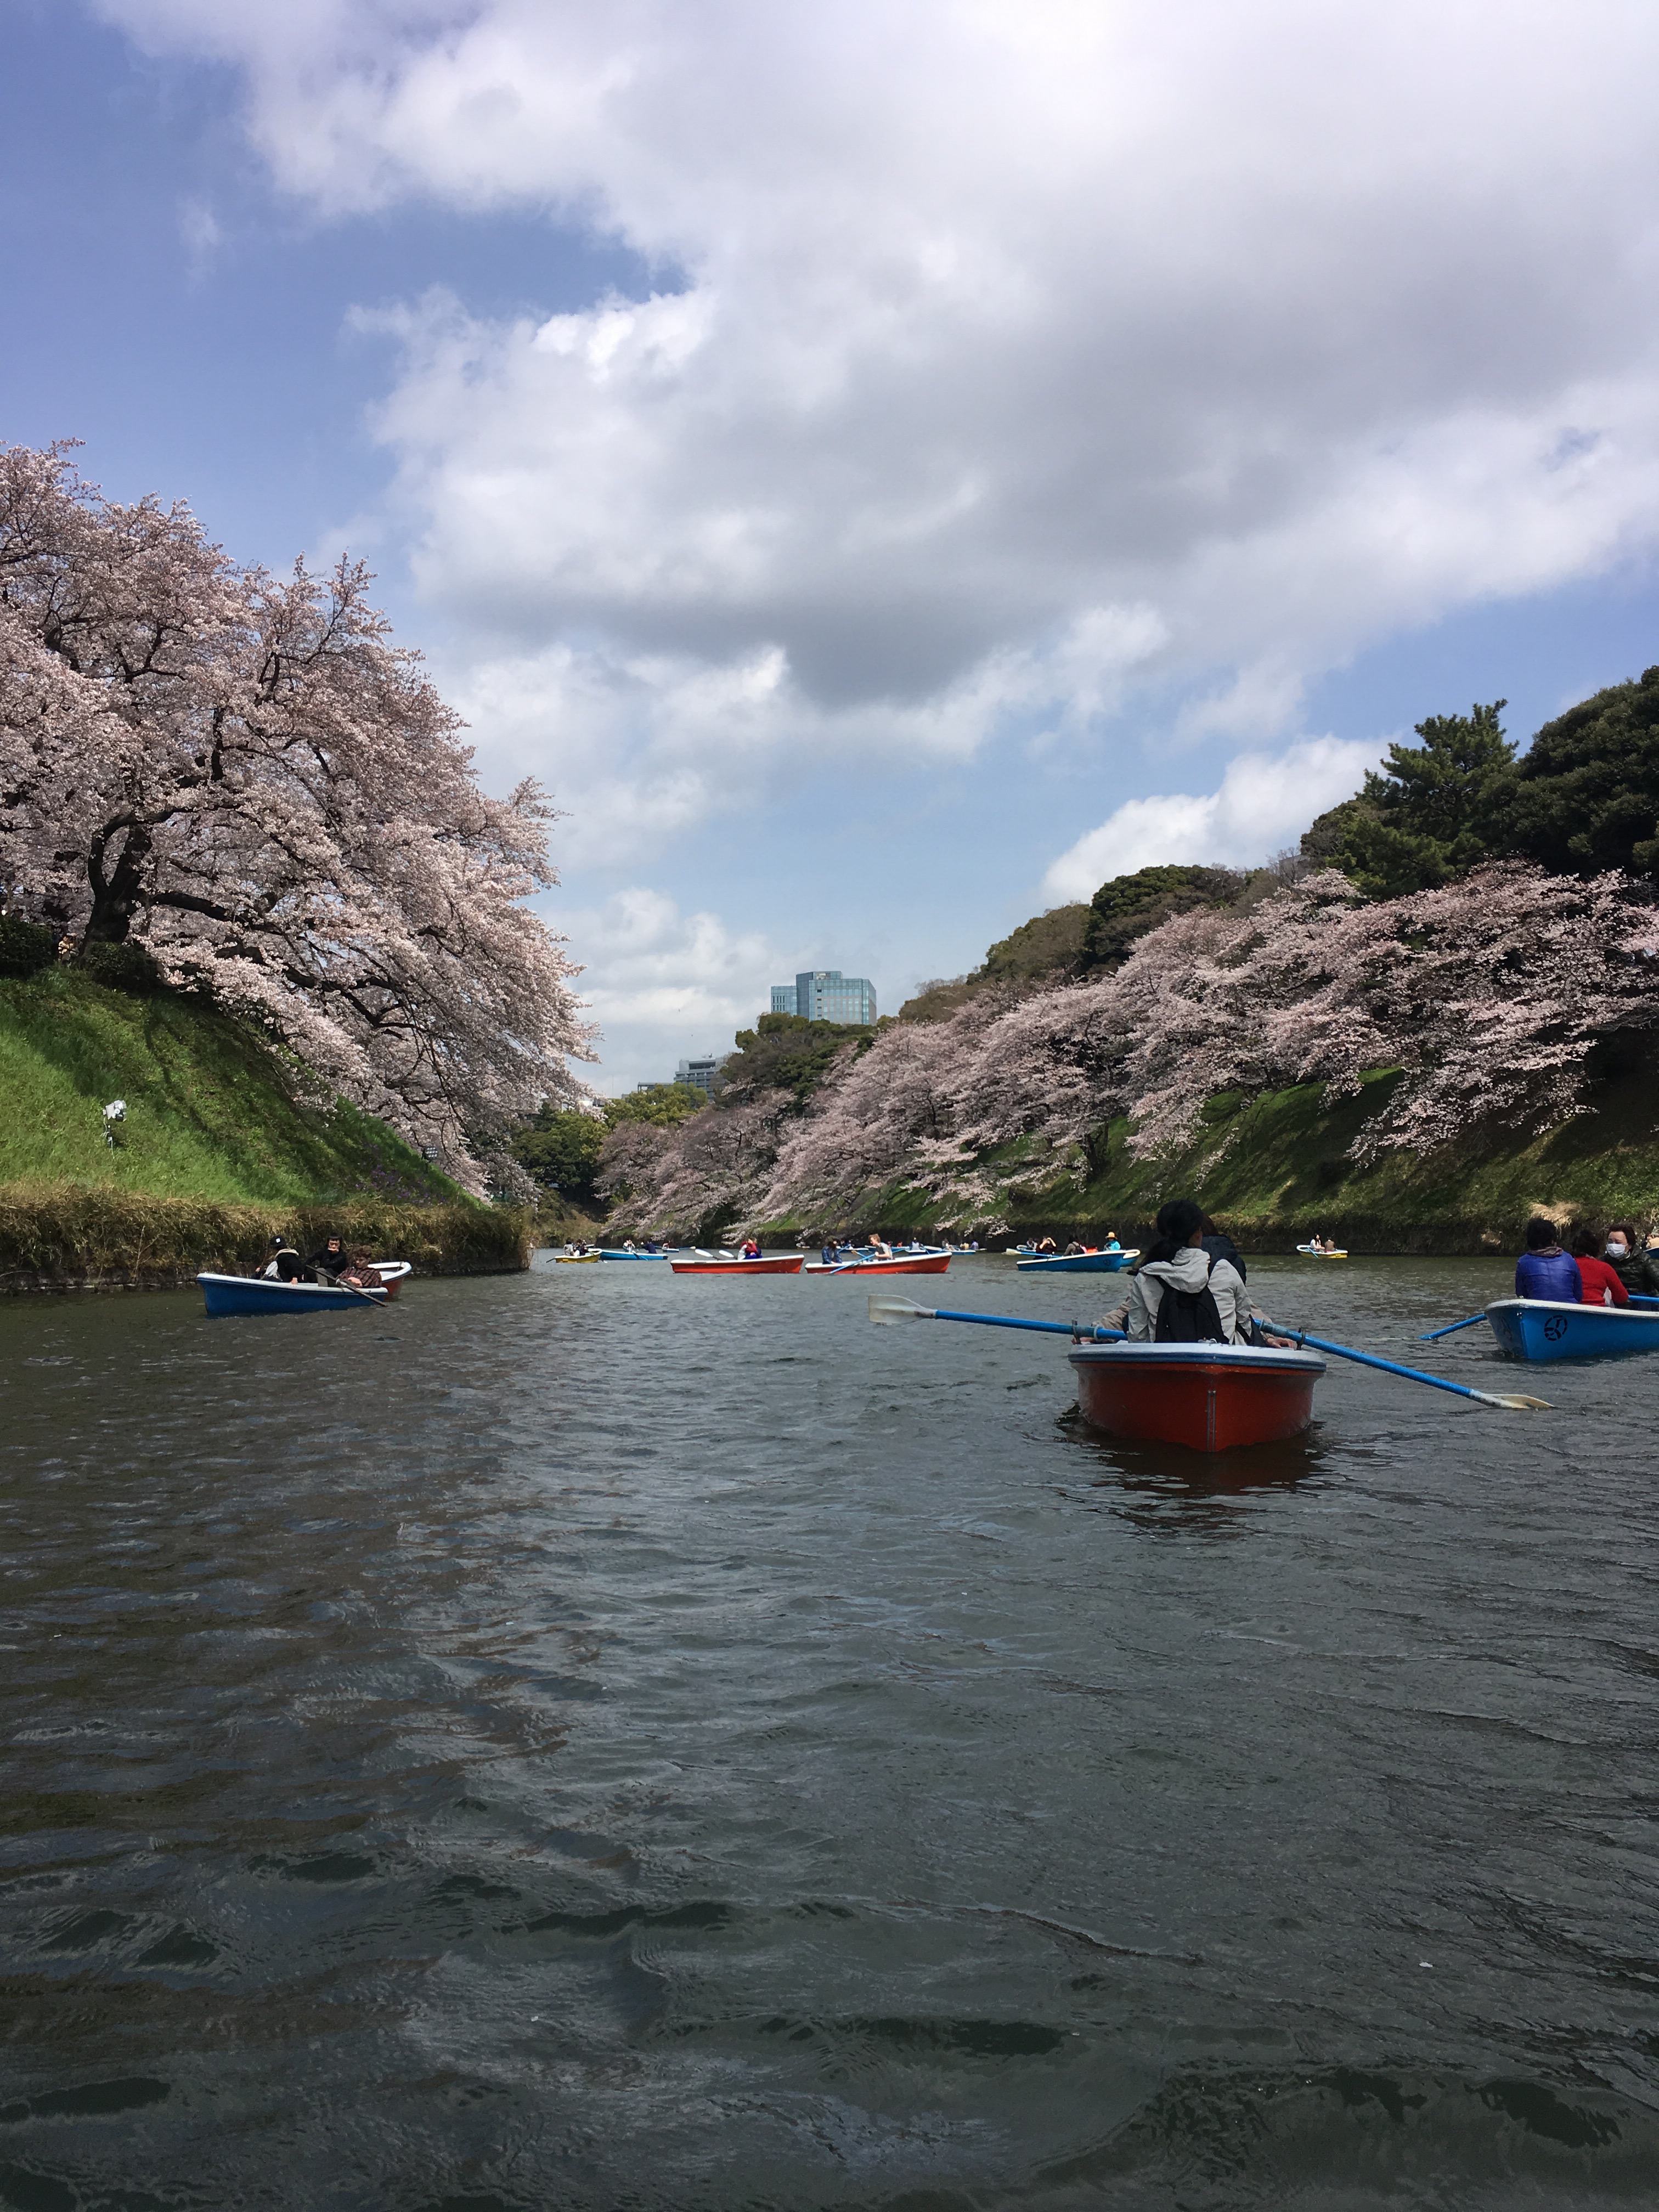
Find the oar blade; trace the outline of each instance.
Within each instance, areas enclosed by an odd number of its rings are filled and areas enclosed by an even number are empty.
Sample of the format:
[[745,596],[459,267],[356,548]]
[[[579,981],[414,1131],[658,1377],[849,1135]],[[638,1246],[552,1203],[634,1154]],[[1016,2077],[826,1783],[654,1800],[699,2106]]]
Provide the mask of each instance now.
[[1489,1393],[1477,1390],[1470,1392],[1473,1396],[1483,1402],[1506,1409],[1525,1411],[1553,1410],[1553,1403],[1525,1394]]
[[890,1325],[900,1322],[934,1317],[934,1311],[901,1297],[873,1295],[868,1297],[868,1316],[871,1322],[884,1325]]

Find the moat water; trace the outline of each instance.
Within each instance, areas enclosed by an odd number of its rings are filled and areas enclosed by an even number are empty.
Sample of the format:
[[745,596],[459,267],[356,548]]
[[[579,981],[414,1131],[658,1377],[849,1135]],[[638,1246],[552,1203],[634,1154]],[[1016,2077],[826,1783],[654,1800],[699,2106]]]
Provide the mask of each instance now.
[[[1659,2194],[1659,1395],[1650,1364],[1504,1370],[1484,1328],[1427,1347],[1414,1338],[1504,1287],[1498,1263],[1259,1261],[1251,1285],[1278,1316],[1475,1382],[1523,1382],[1558,1410],[1512,1415],[1334,1364],[1306,1440],[1222,1461],[1092,1439],[1060,1420],[1072,1395],[1061,1341],[939,1325],[874,1330],[854,1279],[676,1280],[665,1267],[606,1266],[410,1286],[383,1313],[209,1322],[194,1295],[14,1304],[0,1310],[5,1790],[0,1801],[0,2203],[23,2212],[255,2206],[336,2212],[611,2212],[611,2208],[1168,2209],[1650,2205]],[[924,1300],[1064,1318],[1100,1311],[1112,1285],[981,1259],[908,1288]]]

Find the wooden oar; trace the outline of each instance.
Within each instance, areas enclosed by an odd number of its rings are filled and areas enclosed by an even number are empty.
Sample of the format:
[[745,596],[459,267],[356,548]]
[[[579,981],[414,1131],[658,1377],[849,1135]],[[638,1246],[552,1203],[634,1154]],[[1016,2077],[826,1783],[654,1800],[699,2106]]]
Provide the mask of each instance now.
[[1433,1341],[1474,1325],[1486,1319],[1487,1316],[1484,1310],[1457,1322],[1419,1336],[1419,1341]]
[[384,1287],[381,1299],[378,1301],[374,1296],[355,1285],[343,1282],[340,1278],[331,1275],[319,1265],[314,1269],[319,1278],[337,1287],[344,1288],[362,1297],[374,1308],[384,1302]]
[[1261,1324],[1266,1329],[1293,1337],[1296,1343],[1478,1401],[1510,1410],[1552,1410],[1550,1402],[1524,1394],[1486,1393],[1364,1352],[1311,1335],[1306,1332],[1289,1329],[1264,1317]]
[[1054,1334],[1103,1341],[1123,1341],[1123,1333],[1099,1327],[1030,1320],[1011,1316],[930,1309],[904,1298],[872,1294],[867,1300],[870,1321],[887,1326],[902,1321],[932,1319]]

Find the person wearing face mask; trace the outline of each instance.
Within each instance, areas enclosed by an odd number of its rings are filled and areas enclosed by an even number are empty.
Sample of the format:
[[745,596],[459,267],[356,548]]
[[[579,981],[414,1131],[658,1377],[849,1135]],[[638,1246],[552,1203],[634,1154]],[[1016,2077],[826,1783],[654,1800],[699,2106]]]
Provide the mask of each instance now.
[[1632,1224],[1617,1222],[1608,1227],[1605,1251],[1607,1263],[1619,1277],[1627,1293],[1659,1296],[1659,1265],[1653,1255],[1643,1249]]

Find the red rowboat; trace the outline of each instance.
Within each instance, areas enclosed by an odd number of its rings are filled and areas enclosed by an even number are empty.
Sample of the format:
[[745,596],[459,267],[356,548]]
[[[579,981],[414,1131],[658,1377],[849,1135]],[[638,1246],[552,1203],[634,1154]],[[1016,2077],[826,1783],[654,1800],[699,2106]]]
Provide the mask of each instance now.
[[889,1259],[862,1259],[830,1264],[821,1261],[806,1263],[805,1272],[817,1274],[874,1274],[913,1273],[943,1274],[947,1272],[951,1255],[947,1253],[931,1253],[920,1255],[897,1256]]
[[1307,1426],[1312,1417],[1313,1387],[1325,1370],[1325,1362],[1310,1352],[1231,1345],[1125,1343],[1079,1346],[1068,1355],[1076,1374],[1080,1412],[1091,1425],[1116,1436],[1182,1444],[1200,1451],[1216,1451],[1289,1437]]
[[672,1257],[670,1263],[674,1273],[701,1274],[797,1274],[802,1268],[804,1255],[765,1256],[746,1260],[734,1255],[728,1257],[684,1260]]

